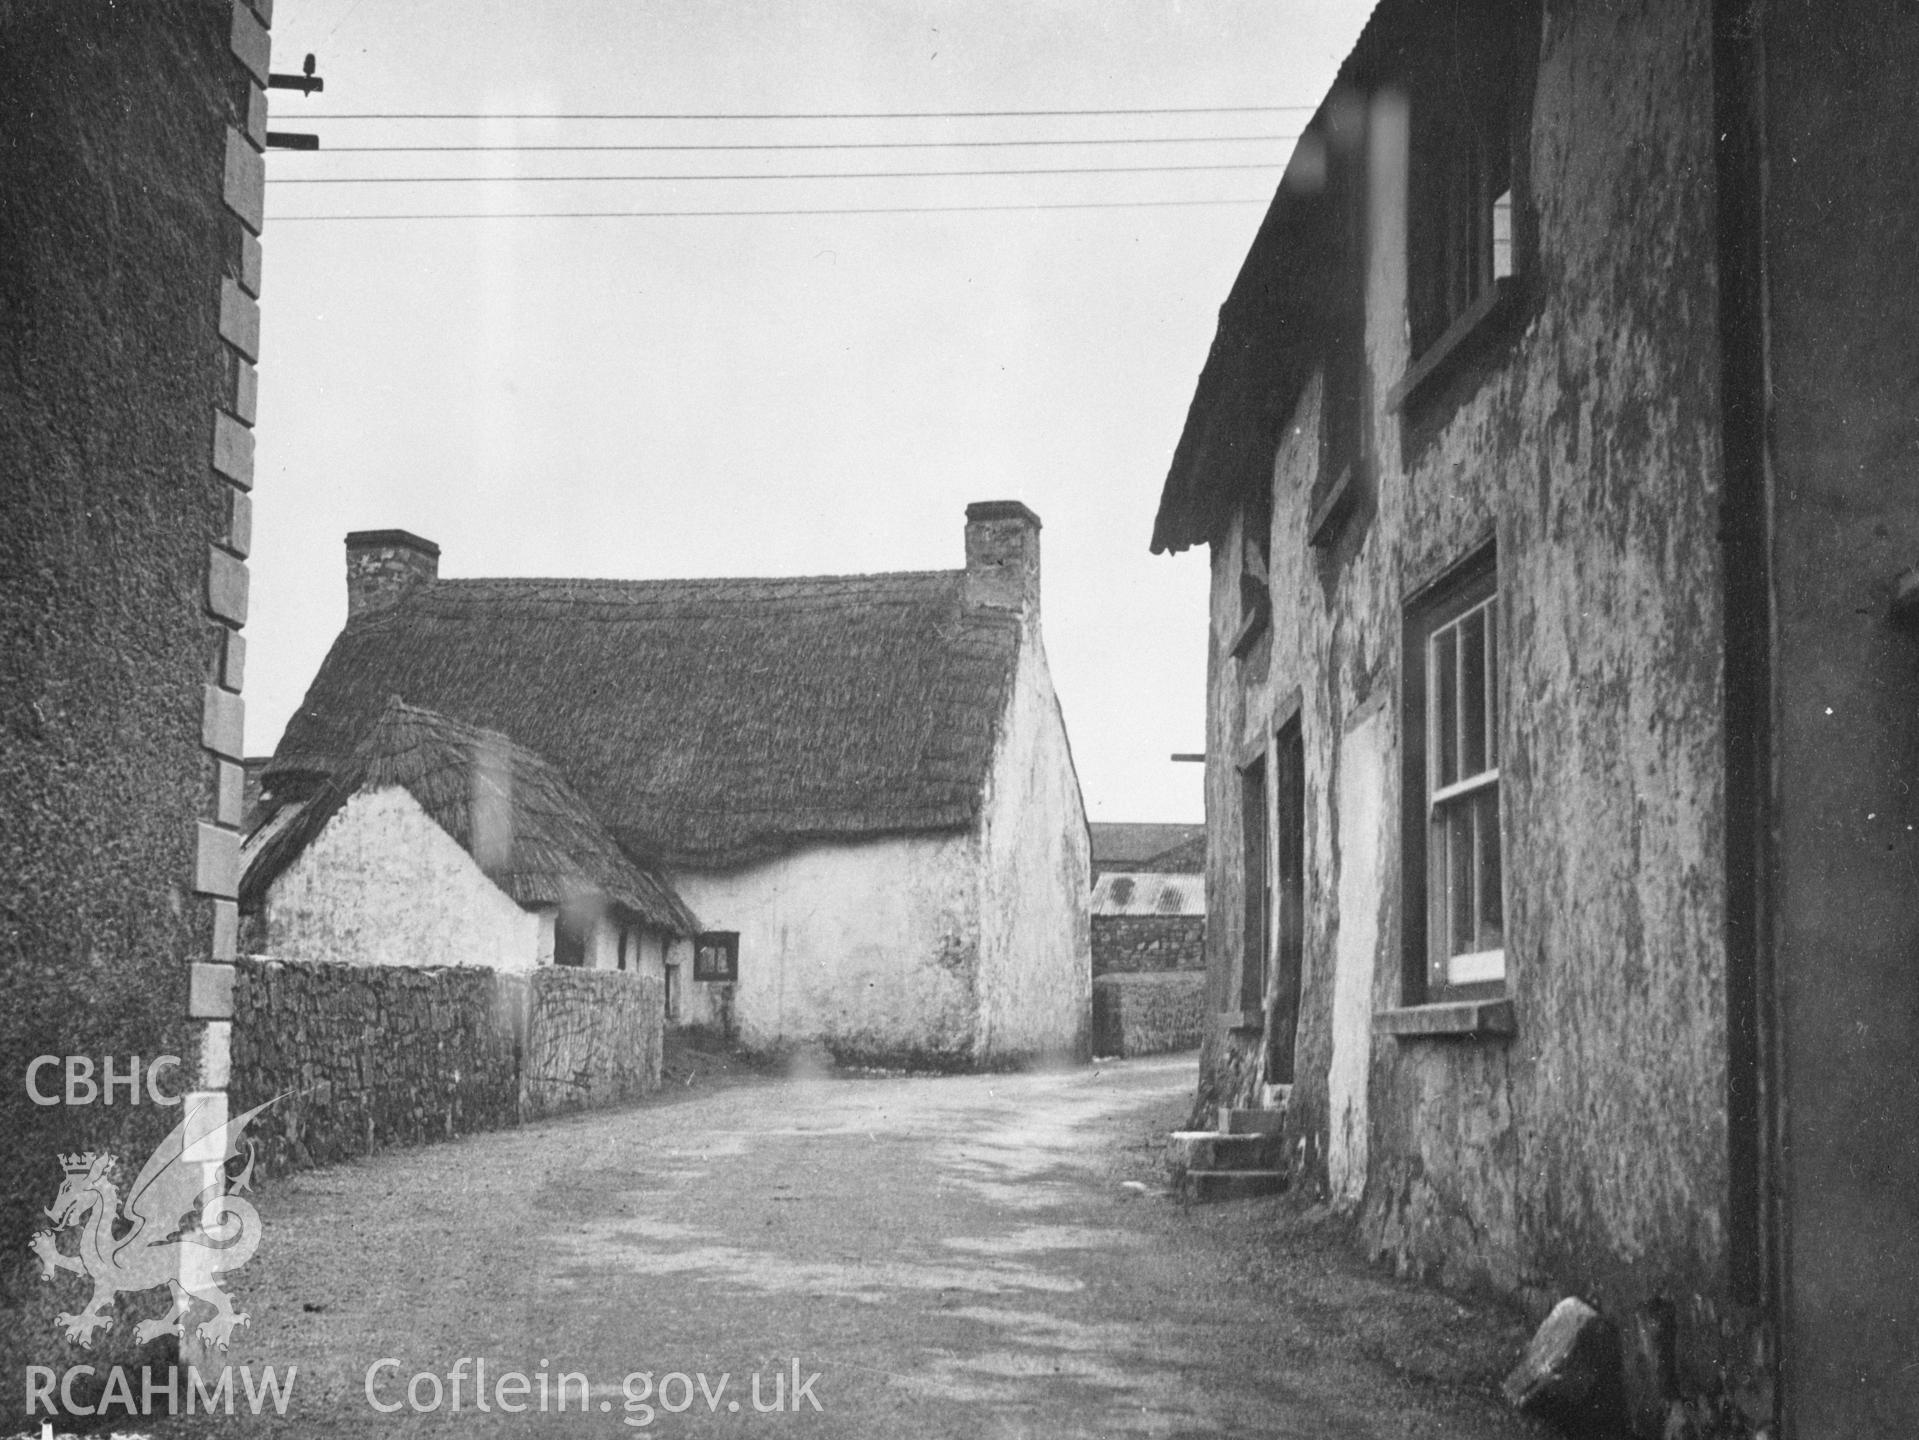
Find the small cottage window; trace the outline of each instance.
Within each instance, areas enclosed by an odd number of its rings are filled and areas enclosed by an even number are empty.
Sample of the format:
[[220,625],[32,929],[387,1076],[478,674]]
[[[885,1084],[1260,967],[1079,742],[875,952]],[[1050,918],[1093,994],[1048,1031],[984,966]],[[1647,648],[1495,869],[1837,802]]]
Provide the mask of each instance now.
[[568,908],[562,907],[556,915],[554,942],[554,965],[562,967],[579,968],[585,965],[591,919],[570,914]]
[[1270,569],[1273,508],[1271,489],[1268,483],[1259,495],[1250,500],[1243,509],[1239,573],[1240,620],[1232,645],[1232,654],[1242,657],[1251,647],[1255,639],[1268,628],[1271,615]]
[[1513,275],[1511,151],[1505,115],[1495,107],[1462,114],[1442,115],[1428,122],[1414,237],[1413,346],[1416,354],[1424,353],[1445,336],[1449,328],[1493,293],[1496,283]]
[[1366,183],[1359,153],[1364,139],[1358,104],[1346,103],[1335,110],[1326,198],[1332,255],[1323,306],[1318,470],[1311,487],[1307,527],[1309,545],[1327,550],[1338,543],[1363,491],[1370,491],[1368,455],[1369,374],[1365,353],[1367,276]]
[[1499,604],[1491,555],[1468,568],[1410,618],[1407,628],[1406,736],[1420,739],[1407,747],[1406,794],[1418,808],[1406,826],[1408,981],[1431,1000],[1501,993],[1506,978],[1499,771]]
[[1533,78],[1522,59],[1536,49],[1535,12],[1524,3],[1493,3],[1447,12],[1428,40],[1429,61],[1412,85],[1410,203],[1407,240],[1409,324],[1413,362],[1391,398],[1399,406],[1485,332],[1525,264],[1517,221],[1524,189],[1524,144]]
[[739,932],[704,932],[697,937],[695,949],[694,980],[704,982],[729,982],[738,980]]

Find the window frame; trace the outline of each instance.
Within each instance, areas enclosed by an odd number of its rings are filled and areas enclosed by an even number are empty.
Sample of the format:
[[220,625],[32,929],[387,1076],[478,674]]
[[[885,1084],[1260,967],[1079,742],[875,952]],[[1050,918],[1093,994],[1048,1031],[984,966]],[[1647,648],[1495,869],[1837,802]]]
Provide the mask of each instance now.
[[1236,658],[1244,658],[1260,635],[1269,630],[1272,611],[1270,583],[1272,526],[1274,511],[1271,483],[1269,479],[1262,493],[1249,497],[1241,509],[1241,530],[1238,552],[1238,574],[1239,617],[1230,652]]
[[554,942],[552,963],[555,968],[589,968],[592,955],[594,925],[592,917],[576,917],[570,920],[568,908],[562,905],[554,911]]
[[1329,127],[1326,205],[1334,260],[1333,279],[1325,299],[1325,339],[1320,366],[1318,461],[1308,503],[1307,540],[1312,549],[1331,550],[1339,541],[1363,491],[1369,489],[1373,465],[1366,344],[1367,258],[1368,254],[1365,149],[1368,120],[1364,106],[1350,99],[1335,112]]
[[[695,937],[693,979],[700,983],[732,983],[738,980],[739,956],[739,932],[723,931],[702,932]],[[708,954],[716,954],[720,959],[709,961]]]
[[[1426,102],[1434,114],[1415,110],[1415,188],[1408,214],[1408,283],[1409,329],[1414,357],[1422,357],[1440,346],[1463,317],[1471,315],[1517,274],[1513,224],[1515,167],[1510,116],[1502,110],[1506,97],[1477,97],[1446,110],[1437,98]],[[1504,265],[1501,261],[1501,216],[1504,220]]]
[[[1504,783],[1497,763],[1505,751],[1503,695],[1507,654],[1495,550],[1488,544],[1406,605],[1402,643],[1402,954],[1404,1003],[1415,1005],[1504,998],[1510,992],[1512,946],[1505,932],[1507,856]],[[1442,883],[1435,876],[1434,840],[1441,812],[1455,814],[1491,795],[1500,941],[1498,947],[1440,954],[1433,923],[1454,913],[1440,911]],[[1433,644],[1443,633],[1454,632],[1473,614],[1488,606],[1490,621],[1485,640],[1484,755],[1492,764],[1434,785],[1432,772],[1442,724],[1442,704],[1434,703]],[[1482,919],[1478,888],[1485,878],[1480,850],[1476,849],[1472,883],[1475,926]],[[1457,897],[1448,871],[1446,902]],[[1452,962],[1469,959],[1473,962],[1456,973]]]
[[1428,36],[1428,59],[1410,86],[1405,300],[1410,353],[1404,374],[1388,393],[1388,408],[1404,413],[1494,334],[1507,334],[1534,266],[1528,151],[1539,39],[1538,8],[1529,0],[1507,0],[1466,16],[1460,11]]

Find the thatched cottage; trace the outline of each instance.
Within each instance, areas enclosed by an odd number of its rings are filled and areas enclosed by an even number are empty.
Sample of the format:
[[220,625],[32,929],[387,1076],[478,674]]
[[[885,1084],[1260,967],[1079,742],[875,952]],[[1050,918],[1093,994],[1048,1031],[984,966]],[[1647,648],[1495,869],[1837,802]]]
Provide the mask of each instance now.
[[658,957],[672,1022],[721,1028],[767,1051],[822,1044],[839,1058],[961,1066],[1084,1051],[1090,1017],[1089,839],[1080,792],[1040,635],[1039,519],[1017,502],[969,506],[963,570],[834,577],[676,580],[439,579],[437,546],[400,530],[348,536],[349,617],[265,772],[268,811],[316,796],[347,767],[391,697],[497,733],[545,758],[635,865],[657,873],[704,927]]
[[391,698],[350,756],[309,797],[282,805],[247,841],[241,897],[257,944],[275,959],[401,965],[468,964],[527,971],[544,964],[659,973],[671,945],[696,934],[697,920],[662,879],[632,863],[566,781],[540,757],[503,736]]

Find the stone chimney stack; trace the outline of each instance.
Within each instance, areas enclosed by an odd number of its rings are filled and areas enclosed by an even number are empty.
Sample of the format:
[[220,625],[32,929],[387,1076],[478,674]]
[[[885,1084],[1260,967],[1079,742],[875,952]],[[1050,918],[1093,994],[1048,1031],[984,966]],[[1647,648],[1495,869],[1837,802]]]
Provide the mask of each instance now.
[[967,507],[965,537],[966,571],[965,595],[968,605],[1025,611],[1029,618],[1038,619],[1040,600],[1040,518],[1019,501],[974,502]]
[[416,585],[437,580],[440,548],[433,542],[401,529],[351,532],[345,537],[349,622],[364,613],[389,607]]

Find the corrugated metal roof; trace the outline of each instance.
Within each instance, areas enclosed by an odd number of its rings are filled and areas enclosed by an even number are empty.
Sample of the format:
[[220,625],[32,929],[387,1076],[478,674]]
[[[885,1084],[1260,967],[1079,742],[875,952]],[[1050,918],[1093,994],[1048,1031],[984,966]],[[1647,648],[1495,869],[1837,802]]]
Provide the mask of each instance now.
[[1090,912],[1096,916],[1204,916],[1206,912],[1204,876],[1197,874],[1148,873],[1105,874],[1095,883]]

